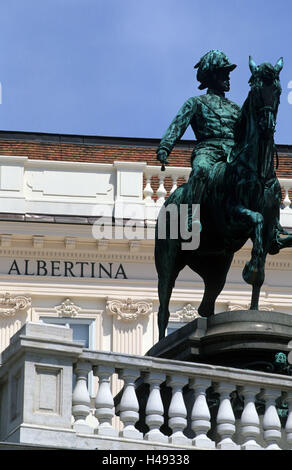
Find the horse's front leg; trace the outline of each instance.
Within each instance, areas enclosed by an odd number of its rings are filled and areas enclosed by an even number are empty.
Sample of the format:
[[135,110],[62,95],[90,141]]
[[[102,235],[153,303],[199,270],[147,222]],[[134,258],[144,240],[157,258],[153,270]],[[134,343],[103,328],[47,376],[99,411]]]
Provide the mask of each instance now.
[[250,261],[246,263],[242,274],[244,279],[248,284],[260,286],[263,284],[265,275],[264,272],[265,257],[263,247],[263,226],[264,220],[262,214],[248,209],[243,206],[236,206],[233,212],[233,216],[237,218],[238,222],[241,224],[243,223],[247,233],[250,233],[250,237],[253,243]]

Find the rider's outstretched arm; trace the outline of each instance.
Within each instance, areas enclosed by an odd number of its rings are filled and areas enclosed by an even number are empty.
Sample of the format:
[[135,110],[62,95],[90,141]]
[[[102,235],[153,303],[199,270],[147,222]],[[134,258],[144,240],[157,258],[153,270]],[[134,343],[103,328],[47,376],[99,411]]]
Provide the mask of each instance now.
[[196,111],[196,98],[192,97],[187,100],[183,105],[167,129],[160,142],[159,146],[157,150],[157,158],[162,164],[168,163],[167,158],[170,153],[175,145],[180,139],[183,135],[191,121],[192,118]]

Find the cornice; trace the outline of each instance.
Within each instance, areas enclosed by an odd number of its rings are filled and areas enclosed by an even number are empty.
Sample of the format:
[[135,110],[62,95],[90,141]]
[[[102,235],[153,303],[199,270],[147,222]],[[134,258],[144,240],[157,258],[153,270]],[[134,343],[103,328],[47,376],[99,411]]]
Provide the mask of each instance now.
[[57,258],[66,260],[66,259],[90,261],[114,261],[122,263],[126,261],[131,262],[141,262],[154,263],[154,256],[144,253],[136,253],[134,250],[129,253],[119,252],[103,252],[67,250],[48,249],[10,248],[0,248],[0,257],[24,258],[37,259],[53,259]]

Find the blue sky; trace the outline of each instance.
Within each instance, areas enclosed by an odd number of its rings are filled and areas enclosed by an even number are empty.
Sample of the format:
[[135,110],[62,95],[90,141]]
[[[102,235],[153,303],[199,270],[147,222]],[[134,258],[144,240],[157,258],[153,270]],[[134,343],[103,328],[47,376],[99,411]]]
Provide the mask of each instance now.
[[[288,104],[288,84],[292,77],[292,56],[291,33],[292,3],[288,0],[125,0],[0,0],[0,80],[2,87],[2,103],[0,107],[0,129],[4,130],[135,137],[161,137],[169,123],[185,100],[202,92],[198,90],[193,66],[205,52],[213,48],[224,50],[237,67],[231,75],[231,90],[227,96],[241,106],[248,92],[248,57],[250,53],[257,63],[267,61],[274,64],[280,56],[284,56],[284,68],[281,73],[282,93],[275,139],[278,144],[292,144],[292,104]],[[188,129],[183,138],[193,138],[192,132]]]

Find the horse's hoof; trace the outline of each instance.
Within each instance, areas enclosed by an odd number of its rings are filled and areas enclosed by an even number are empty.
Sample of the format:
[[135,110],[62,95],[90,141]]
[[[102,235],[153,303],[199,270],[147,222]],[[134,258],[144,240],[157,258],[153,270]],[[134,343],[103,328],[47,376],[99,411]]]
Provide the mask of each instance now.
[[252,285],[256,285],[254,284],[261,285],[264,281],[264,270],[253,265],[249,262],[247,262],[243,270],[242,276],[245,282]]
[[251,267],[249,261],[245,266],[243,270],[242,276],[245,282],[249,284],[253,284],[254,283],[256,271],[254,267]]

